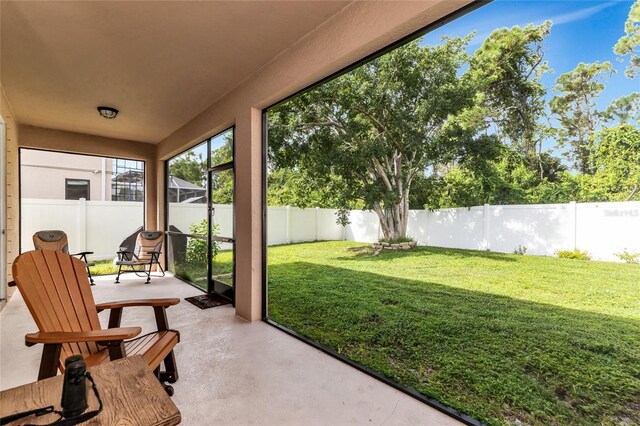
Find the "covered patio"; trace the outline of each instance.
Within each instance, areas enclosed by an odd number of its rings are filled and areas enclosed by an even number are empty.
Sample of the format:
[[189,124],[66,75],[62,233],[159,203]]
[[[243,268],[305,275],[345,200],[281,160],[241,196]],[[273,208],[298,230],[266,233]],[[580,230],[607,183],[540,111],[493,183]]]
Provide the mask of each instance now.
[[[203,311],[184,301],[168,310],[169,322],[183,337],[175,350],[180,374],[173,398],[186,424],[458,424],[455,419],[286,334],[266,323],[266,267],[264,254],[266,214],[263,208],[266,163],[263,112],[266,108],[430,26],[438,26],[477,6],[470,0],[431,0],[427,1],[373,2],[338,1],[316,2],[57,2],[1,2],[1,68],[0,107],[2,231],[0,281],[0,390],[36,380],[41,348],[24,346],[24,335],[37,329],[19,293],[6,285],[12,280],[12,261],[31,247],[20,247],[20,152],[22,148],[144,161],[144,229],[171,231],[167,215],[171,185],[168,172],[169,160],[228,129],[233,129],[233,153],[234,193],[233,234],[222,243],[234,245],[233,304]],[[96,301],[194,296],[203,292],[169,274],[147,285],[133,275],[124,277],[118,287],[111,276],[97,277],[93,293]],[[123,316],[123,325],[142,325],[145,330],[154,325],[152,312],[136,307]],[[95,109],[102,105],[118,108],[119,114],[113,119],[102,118]],[[163,255],[160,260],[166,268],[169,260]]]
[[[450,417],[282,332],[263,322],[250,323],[238,317],[230,305],[203,310],[183,301],[167,311],[170,326],[181,331],[181,342],[176,349],[180,379],[174,385],[175,393],[172,398],[181,412],[183,424],[415,424],[454,425],[459,423]],[[41,353],[39,346],[28,348],[24,345],[24,335],[38,329],[18,292],[0,314],[0,340],[0,391],[34,381],[37,376]],[[120,286],[113,285],[113,276],[96,277],[93,292],[97,303],[123,299],[140,299],[168,297],[187,297],[202,294],[200,290],[170,276],[154,280],[154,285],[144,285],[141,279],[130,276],[123,277]],[[131,308],[123,314],[123,326],[143,326],[143,334],[155,328],[152,308]],[[101,320],[106,328],[108,317],[106,313],[101,315]]]

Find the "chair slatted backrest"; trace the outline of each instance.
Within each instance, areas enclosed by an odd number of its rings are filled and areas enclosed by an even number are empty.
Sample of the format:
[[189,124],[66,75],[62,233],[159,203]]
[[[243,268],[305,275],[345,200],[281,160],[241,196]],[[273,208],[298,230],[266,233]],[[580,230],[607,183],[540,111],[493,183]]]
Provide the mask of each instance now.
[[138,261],[145,263],[151,261],[152,255],[148,252],[155,251],[160,251],[163,243],[163,231],[143,231],[138,234],[134,253],[137,257]]
[[61,251],[68,254],[69,253],[68,244],[68,238],[65,232],[60,230],[44,230],[34,233],[32,239],[36,250],[46,250]]
[[[21,254],[13,264],[13,277],[40,332],[81,331],[100,330],[101,326],[83,262],[67,254],[58,251],[42,250],[35,250]],[[62,361],[75,353],[86,357],[98,351],[97,344],[92,342],[82,343],[63,344],[61,352],[61,372],[63,369]]]

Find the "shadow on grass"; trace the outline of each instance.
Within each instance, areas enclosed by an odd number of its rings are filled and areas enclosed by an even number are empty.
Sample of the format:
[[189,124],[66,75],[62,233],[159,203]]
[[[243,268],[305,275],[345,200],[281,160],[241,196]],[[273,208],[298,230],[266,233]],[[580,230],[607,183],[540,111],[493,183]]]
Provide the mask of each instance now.
[[389,260],[404,257],[424,257],[432,255],[442,255],[460,259],[469,258],[478,258],[506,262],[516,262],[512,254],[501,253],[486,251],[461,249],[447,248],[428,246],[419,246],[409,250],[387,250],[383,249],[378,255],[374,255],[374,250],[369,246],[364,246],[350,247],[345,249],[354,255],[338,257],[337,260],[362,260],[366,261],[377,260]]
[[[303,262],[269,265],[269,318],[397,381],[489,424],[505,424],[518,420],[526,424],[640,424],[640,415],[635,408],[640,396],[640,321],[523,301],[501,296],[414,280],[394,279],[376,274]],[[435,249],[439,253],[447,253],[450,249]],[[434,249],[421,249],[428,254]]]

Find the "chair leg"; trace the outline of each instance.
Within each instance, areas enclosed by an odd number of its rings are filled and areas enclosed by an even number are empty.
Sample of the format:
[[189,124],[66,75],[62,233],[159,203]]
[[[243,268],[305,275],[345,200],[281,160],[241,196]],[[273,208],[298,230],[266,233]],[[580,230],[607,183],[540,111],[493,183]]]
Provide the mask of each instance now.
[[158,259],[156,259],[156,263],[160,269],[162,273],[162,277],[166,276],[165,275],[165,272],[160,263]]
[[119,277],[121,273],[122,265],[119,265],[118,273],[116,278],[115,283],[118,284],[119,282]]
[[91,287],[92,286],[95,285],[94,280],[93,280],[89,266],[87,264],[86,268],[87,274],[89,278]]
[[147,276],[147,280],[146,280],[145,284],[149,284],[150,283],[151,271],[151,265],[150,263],[148,271],[146,267],[144,269]]
[[173,350],[165,357],[164,362],[165,371],[160,373],[160,380],[164,382],[165,381],[169,383],[174,383],[179,379],[174,352]]
[[[159,366],[154,370],[154,374],[158,379],[163,387],[165,391],[169,396],[173,396],[174,394],[174,390],[172,386],[164,382],[170,380],[166,378],[166,373],[160,371],[160,366]],[[170,383],[174,383],[175,381],[174,382],[170,382]]]
[[85,264],[85,266],[90,283],[91,286],[95,285],[91,273],[88,260],[86,255],[84,254],[83,253],[80,257],[80,258]]
[[56,376],[58,367],[62,344],[44,344],[42,356],[38,376],[38,380],[42,380],[48,378]]

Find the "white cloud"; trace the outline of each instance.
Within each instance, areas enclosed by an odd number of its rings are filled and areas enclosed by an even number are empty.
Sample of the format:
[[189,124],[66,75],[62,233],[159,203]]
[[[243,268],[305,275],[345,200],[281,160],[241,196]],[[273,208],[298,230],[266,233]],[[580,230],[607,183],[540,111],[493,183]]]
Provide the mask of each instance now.
[[[541,25],[545,20],[550,20],[554,26],[566,24],[585,19],[606,9],[614,5],[619,2],[611,1],[606,3],[602,3],[591,7],[571,12],[553,15],[543,18],[534,18],[527,21],[523,21],[517,22],[512,25],[517,25],[522,27],[530,23],[534,23],[536,25]],[[500,28],[503,26],[499,26],[488,31],[479,32],[469,44],[471,47],[480,45],[496,28]]]
[[569,23],[585,19],[595,14],[616,4],[616,2],[607,2],[609,3],[604,3],[588,8],[568,13],[552,16],[548,18],[555,25],[560,25]]

